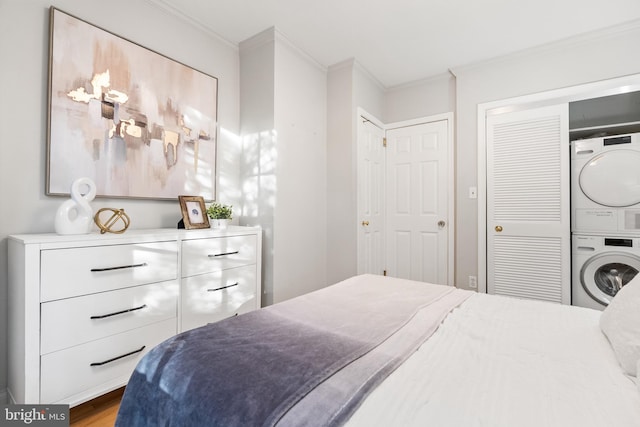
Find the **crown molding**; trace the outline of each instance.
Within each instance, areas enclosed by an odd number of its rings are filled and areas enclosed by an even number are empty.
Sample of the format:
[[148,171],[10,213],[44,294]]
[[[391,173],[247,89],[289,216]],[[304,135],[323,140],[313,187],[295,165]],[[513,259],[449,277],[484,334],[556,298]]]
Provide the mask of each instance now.
[[240,42],[239,45],[240,51],[246,51],[262,47],[270,43],[275,43],[276,39],[275,31],[276,32],[275,27],[270,27]]
[[273,26],[247,39],[240,42],[239,47],[241,53],[264,46],[271,43],[275,46],[279,45],[287,48],[292,51],[298,56],[317,69],[326,74],[328,68],[321,64],[302,49],[295,44],[284,34],[275,27]]
[[337,63],[333,64],[328,67],[328,71],[330,72],[339,71],[343,69],[352,69],[355,65],[355,58],[352,57]]
[[381,90],[384,92],[388,89],[367,69],[356,59],[352,57],[342,61],[334,64],[328,67],[328,71],[331,72],[339,71],[345,69],[350,69],[352,72],[357,70],[364,75],[371,81]]
[[217,39],[221,42],[236,50],[239,49],[238,45],[225,38],[216,32],[204,23],[185,14],[164,0],[146,0],[149,4],[162,10],[167,13],[184,21],[213,38]]
[[372,81],[379,89],[383,91],[383,92],[387,90],[387,87],[373,74],[366,68],[356,59],[355,58],[353,62],[354,66],[354,70],[358,70]]
[[448,71],[443,73],[438,74],[425,78],[391,86],[387,87],[387,91],[408,89],[444,80],[449,80],[453,78],[455,81],[455,75],[454,75]]
[[327,67],[322,64],[301,48],[290,40],[287,36],[276,28],[274,28],[276,40],[282,44],[283,46],[287,47],[301,58],[306,60],[309,64],[313,66],[322,72],[326,74],[327,72]]
[[459,66],[452,67],[448,70],[455,76],[484,67],[518,59],[526,56],[539,55],[566,50],[574,47],[581,46],[619,36],[623,34],[640,30],[640,19],[637,19],[601,29],[562,39],[519,51],[481,61]]

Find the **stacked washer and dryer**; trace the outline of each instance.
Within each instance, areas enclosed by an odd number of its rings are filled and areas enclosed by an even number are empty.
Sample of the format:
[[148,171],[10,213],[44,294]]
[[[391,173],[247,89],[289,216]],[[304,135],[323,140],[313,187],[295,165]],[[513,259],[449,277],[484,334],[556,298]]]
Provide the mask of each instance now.
[[572,305],[603,310],[618,290],[640,272],[640,133],[577,140],[571,142],[571,177]]

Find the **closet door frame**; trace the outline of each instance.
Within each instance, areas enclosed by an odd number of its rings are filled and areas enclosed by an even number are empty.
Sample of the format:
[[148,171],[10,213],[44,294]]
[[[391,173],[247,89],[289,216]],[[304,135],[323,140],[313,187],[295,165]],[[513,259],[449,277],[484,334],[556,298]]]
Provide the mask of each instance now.
[[477,115],[477,128],[478,154],[477,159],[478,213],[478,245],[477,252],[478,266],[478,292],[487,294],[487,139],[487,116],[525,110],[535,108],[618,94],[640,90],[640,73],[632,76],[627,76],[591,83],[496,101],[478,104]]

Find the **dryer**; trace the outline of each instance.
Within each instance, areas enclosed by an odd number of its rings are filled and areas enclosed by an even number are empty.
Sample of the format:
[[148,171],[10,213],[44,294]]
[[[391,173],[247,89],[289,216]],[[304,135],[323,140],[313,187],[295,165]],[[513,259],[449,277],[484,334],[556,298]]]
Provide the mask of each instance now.
[[633,279],[640,270],[640,237],[628,237],[572,234],[572,305],[598,309],[604,309],[619,289]]
[[602,233],[608,234],[613,233],[628,235],[640,235],[640,133],[576,140],[571,142],[571,225],[573,232]]

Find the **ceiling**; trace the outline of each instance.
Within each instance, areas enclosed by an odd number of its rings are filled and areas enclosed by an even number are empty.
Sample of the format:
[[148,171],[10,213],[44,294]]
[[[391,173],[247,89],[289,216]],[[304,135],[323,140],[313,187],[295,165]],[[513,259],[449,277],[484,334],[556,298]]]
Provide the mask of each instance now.
[[273,26],[294,44],[325,67],[354,58],[387,88],[445,73],[451,69],[537,46],[640,19],[640,0],[634,0],[480,0],[192,0],[150,0],[208,29],[235,45]]

